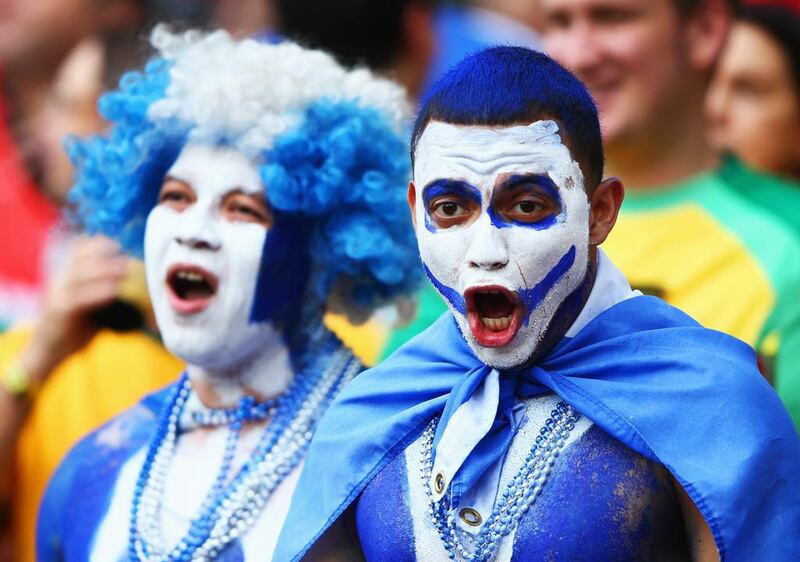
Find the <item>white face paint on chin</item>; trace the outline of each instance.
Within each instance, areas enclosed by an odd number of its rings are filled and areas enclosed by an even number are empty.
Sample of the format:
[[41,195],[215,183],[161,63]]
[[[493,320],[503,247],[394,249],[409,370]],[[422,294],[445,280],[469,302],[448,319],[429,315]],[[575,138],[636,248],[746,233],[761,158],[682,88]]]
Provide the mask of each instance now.
[[[191,186],[197,201],[180,212],[163,203],[156,205],[148,216],[145,234],[145,264],[148,284],[157,321],[166,347],[173,353],[190,364],[209,371],[241,371],[267,350],[274,350],[279,335],[272,324],[249,322],[267,229],[261,224],[228,220],[221,215],[221,204],[225,196],[236,190],[263,197],[264,190],[256,165],[240,153],[230,149],[189,144],[185,147],[167,174]],[[187,300],[177,298],[168,281],[176,269],[193,271],[216,285],[216,290],[206,298]]]
[[[438,121],[429,123],[420,138],[415,153],[414,181],[416,188],[416,230],[421,257],[433,284],[445,299],[466,340],[478,358],[487,365],[505,369],[520,366],[530,359],[545,336],[558,307],[585,281],[588,268],[589,223],[589,202],[585,192],[581,170],[559,137],[557,122],[546,120],[529,125],[500,128],[449,125]],[[557,211],[534,223],[510,221],[495,204],[502,195],[499,190],[506,189],[524,175],[530,192],[542,194],[558,202]],[[452,194],[465,201],[471,201],[476,210],[472,222],[444,227],[433,220],[429,207]]]

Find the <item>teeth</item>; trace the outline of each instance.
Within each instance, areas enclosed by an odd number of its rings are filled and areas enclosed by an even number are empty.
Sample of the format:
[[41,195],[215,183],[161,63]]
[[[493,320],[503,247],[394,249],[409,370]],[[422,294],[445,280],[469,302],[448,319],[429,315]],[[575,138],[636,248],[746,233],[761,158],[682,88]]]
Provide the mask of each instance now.
[[512,314],[504,317],[498,318],[494,318],[482,317],[481,321],[484,326],[493,331],[502,331],[508,328],[511,324]]
[[195,272],[187,271],[180,271],[176,273],[176,277],[184,280],[195,282],[199,282],[203,281],[203,277],[199,274]]

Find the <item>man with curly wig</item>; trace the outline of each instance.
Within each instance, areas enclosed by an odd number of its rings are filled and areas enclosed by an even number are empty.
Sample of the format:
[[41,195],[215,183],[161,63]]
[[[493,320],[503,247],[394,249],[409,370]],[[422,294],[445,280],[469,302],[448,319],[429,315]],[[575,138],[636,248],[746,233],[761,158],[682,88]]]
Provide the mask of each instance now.
[[362,70],[346,71],[327,55],[288,43],[272,45],[233,40],[226,33],[174,35],[158,27],[151,38],[160,55],[142,71],[124,75],[119,89],[102,97],[100,109],[113,126],[107,134],[72,143],[71,153],[78,177],[71,196],[77,217],[89,231],[115,237],[130,253],[142,253],[157,321],[166,347],[188,364],[180,380],[92,433],[74,448],[51,481],[40,511],[37,545],[39,560],[269,560],[292,496],[304,454],[319,418],[339,391],[363,366],[321,322],[325,311],[343,312],[353,321],[363,320],[375,309],[415,291],[419,272],[412,230],[402,203],[409,171],[404,156],[405,93],[396,85]]

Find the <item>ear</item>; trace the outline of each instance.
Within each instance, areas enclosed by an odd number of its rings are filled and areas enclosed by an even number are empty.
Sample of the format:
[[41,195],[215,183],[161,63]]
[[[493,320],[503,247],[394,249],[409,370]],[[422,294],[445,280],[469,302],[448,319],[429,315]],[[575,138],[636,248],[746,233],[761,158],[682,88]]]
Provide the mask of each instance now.
[[415,210],[416,202],[416,190],[413,181],[410,181],[408,186],[407,197],[412,223],[416,231],[416,214]]
[[727,37],[731,22],[731,10],[726,0],[704,0],[689,14],[684,18],[684,26],[689,63],[697,70],[705,73],[710,72],[719,57]]
[[624,188],[622,183],[618,178],[612,177],[600,183],[594,190],[590,198],[589,232],[591,245],[596,246],[604,242],[614,226],[624,197]]

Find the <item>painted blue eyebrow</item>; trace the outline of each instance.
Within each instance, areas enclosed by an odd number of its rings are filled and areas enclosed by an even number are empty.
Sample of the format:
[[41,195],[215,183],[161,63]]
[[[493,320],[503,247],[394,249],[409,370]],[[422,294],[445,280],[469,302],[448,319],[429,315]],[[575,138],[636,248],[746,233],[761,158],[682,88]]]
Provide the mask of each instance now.
[[557,203],[560,210],[559,214],[550,215],[534,223],[525,223],[517,221],[508,221],[503,218],[495,211],[493,203],[489,205],[488,212],[492,225],[498,228],[504,228],[512,225],[541,230],[549,228],[564,218],[563,203],[558,186],[554,182],[547,174],[517,174],[511,176],[502,182],[496,189],[504,190],[519,189],[525,192],[543,191]]
[[450,179],[438,179],[430,182],[423,188],[423,200],[426,206],[434,198],[443,195],[454,194],[463,196],[480,204],[482,199],[480,192],[476,187],[466,181]]
[[480,206],[482,199],[480,192],[476,187],[466,181],[450,179],[438,179],[430,182],[423,188],[422,196],[425,212],[425,227],[431,232],[435,232],[439,229],[430,221],[429,208],[430,202],[437,197],[445,195],[456,195],[473,201]]
[[515,174],[506,179],[498,187],[503,190],[521,188],[525,191],[535,191],[537,188],[543,190],[556,201],[561,204],[562,200],[560,194],[560,190],[549,175],[545,174]]

